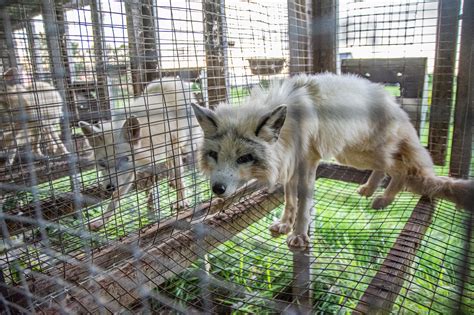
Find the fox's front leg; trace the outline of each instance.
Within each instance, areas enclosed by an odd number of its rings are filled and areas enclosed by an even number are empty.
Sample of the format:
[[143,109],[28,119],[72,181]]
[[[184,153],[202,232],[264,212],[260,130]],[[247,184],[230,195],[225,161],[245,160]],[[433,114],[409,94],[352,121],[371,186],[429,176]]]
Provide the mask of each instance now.
[[285,193],[285,208],[283,213],[279,221],[273,223],[270,227],[270,231],[274,237],[284,234],[288,234],[292,230],[295,220],[297,205],[297,176],[293,176],[288,183],[286,183],[284,187]]
[[173,155],[172,159],[173,163],[173,169],[171,182],[172,182],[177,194],[177,200],[175,206],[177,210],[185,208],[189,205],[188,204],[185,198],[185,187],[183,181],[183,176],[184,170],[182,162],[182,158],[181,149],[179,144],[179,140],[173,136],[172,139],[172,150]]
[[316,175],[317,163],[310,166],[308,165],[301,166],[298,170],[298,174],[297,197],[298,199],[296,217],[293,232],[288,236],[287,243],[290,249],[298,250],[302,250],[309,246],[310,239],[308,233],[311,217],[310,217],[314,196],[314,188]]
[[105,225],[115,212],[116,209],[119,204],[120,198],[122,198],[125,194],[129,192],[132,186],[134,178],[133,173],[126,178],[125,184],[122,185],[115,191],[112,194],[111,200],[108,206],[106,211],[102,215],[102,216],[97,219],[90,222],[89,226],[92,231],[95,231],[101,228]]

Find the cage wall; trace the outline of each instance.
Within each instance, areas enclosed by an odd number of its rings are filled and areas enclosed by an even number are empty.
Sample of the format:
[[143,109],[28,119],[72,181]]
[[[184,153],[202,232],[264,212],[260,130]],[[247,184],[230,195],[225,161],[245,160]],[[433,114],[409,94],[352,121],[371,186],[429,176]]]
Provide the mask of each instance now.
[[436,173],[472,179],[472,83],[471,77],[472,3],[456,1],[282,1],[194,0],[160,1],[149,0],[68,2],[43,0],[34,2],[12,1],[1,4],[0,54],[3,74],[0,91],[0,194],[2,243],[0,291],[2,310],[13,313],[58,312],[77,313],[100,312],[152,312],[269,313],[273,312],[370,313],[376,311],[399,313],[446,313],[473,312],[472,209],[458,209],[445,199],[435,202],[408,192],[401,193],[391,207],[373,211],[369,200],[356,194],[357,185],[364,183],[370,173],[324,161],[318,168],[309,249],[299,253],[289,252],[284,238],[272,238],[267,227],[283,212],[283,190],[268,191],[250,182],[225,201],[214,197],[207,178],[199,171],[197,147],[203,137],[190,104],[211,108],[224,101],[240,107],[255,86],[268,87],[271,82],[300,73],[324,72],[353,73],[384,85],[406,111],[437,166]]

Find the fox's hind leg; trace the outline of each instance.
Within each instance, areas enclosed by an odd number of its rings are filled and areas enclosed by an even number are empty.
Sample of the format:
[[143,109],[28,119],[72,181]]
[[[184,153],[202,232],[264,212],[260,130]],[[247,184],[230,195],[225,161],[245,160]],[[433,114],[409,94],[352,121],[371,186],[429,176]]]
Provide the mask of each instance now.
[[383,179],[385,175],[384,171],[373,170],[366,183],[360,186],[359,187],[357,191],[361,196],[370,197],[371,197],[378,187],[380,183]]
[[43,158],[44,156],[41,149],[42,149],[42,138],[43,140],[42,133],[42,129],[38,128],[36,128],[30,131],[34,134],[31,137],[31,143],[30,143],[32,151],[34,156],[38,158]]
[[382,196],[379,196],[374,199],[372,203],[372,209],[382,209],[386,207],[392,203],[398,193],[404,188],[406,180],[404,176],[398,175],[392,175],[391,179],[389,184],[385,190]]
[[272,236],[276,237],[283,234],[288,234],[292,230],[294,223],[296,214],[297,200],[297,177],[293,176],[291,180],[285,185],[285,208],[283,213],[279,221],[273,223],[270,227],[270,231]]

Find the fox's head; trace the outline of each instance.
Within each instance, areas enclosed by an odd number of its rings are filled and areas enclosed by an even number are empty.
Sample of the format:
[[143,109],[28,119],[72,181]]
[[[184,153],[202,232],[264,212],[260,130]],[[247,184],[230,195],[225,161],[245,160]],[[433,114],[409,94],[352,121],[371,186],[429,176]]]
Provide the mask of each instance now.
[[278,175],[278,167],[274,150],[274,146],[278,141],[281,129],[285,121],[287,109],[284,104],[268,111],[261,108],[247,106],[243,107],[233,107],[229,105],[221,105],[214,111],[193,104],[194,112],[204,133],[204,137],[199,152],[199,158],[200,168],[210,179],[212,190],[217,196],[227,197],[234,193],[239,187],[250,180],[255,179],[263,183],[272,185],[276,182]]
[[109,191],[114,191],[121,186],[130,183],[134,178],[134,169],[133,152],[134,148],[140,147],[140,123],[137,117],[131,116],[125,120],[120,128],[114,128],[112,122],[103,122],[98,125],[93,125],[80,120],[79,125],[94,151],[94,155],[97,165],[97,167],[101,174],[99,181],[100,185],[105,189]]

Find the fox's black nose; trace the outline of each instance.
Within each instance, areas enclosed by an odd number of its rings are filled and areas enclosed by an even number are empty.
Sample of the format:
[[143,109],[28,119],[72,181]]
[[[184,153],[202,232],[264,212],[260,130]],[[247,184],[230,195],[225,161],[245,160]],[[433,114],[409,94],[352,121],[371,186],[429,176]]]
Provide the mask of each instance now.
[[221,195],[226,192],[226,187],[225,185],[220,183],[217,183],[212,186],[212,191],[217,195]]
[[112,184],[107,184],[106,189],[107,191],[112,192],[115,190],[115,186]]

